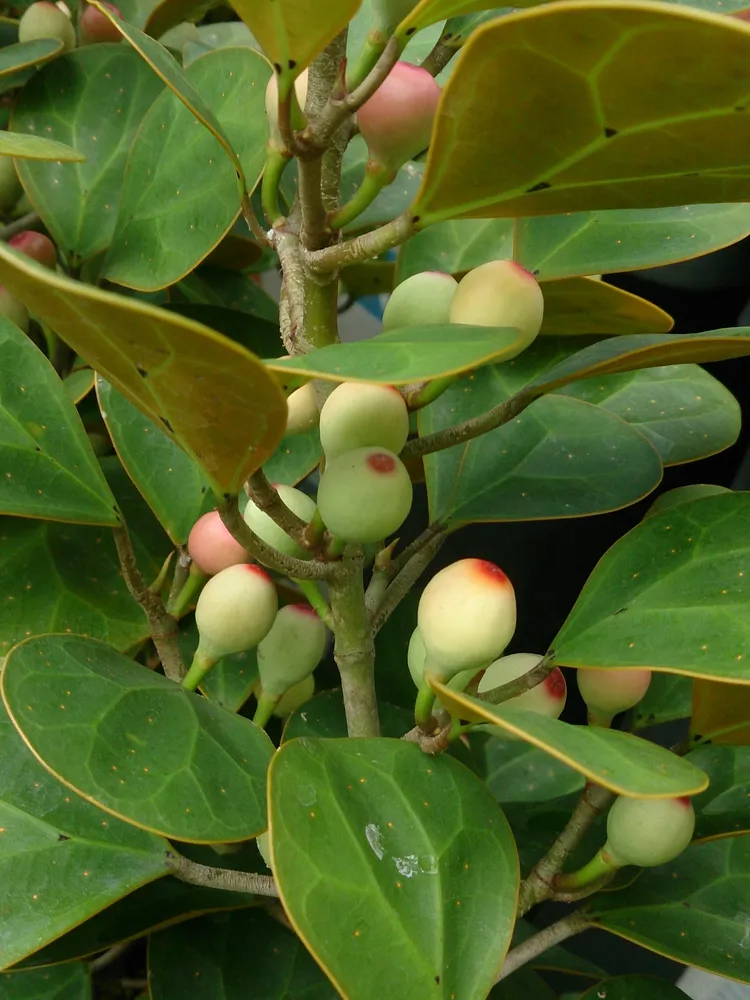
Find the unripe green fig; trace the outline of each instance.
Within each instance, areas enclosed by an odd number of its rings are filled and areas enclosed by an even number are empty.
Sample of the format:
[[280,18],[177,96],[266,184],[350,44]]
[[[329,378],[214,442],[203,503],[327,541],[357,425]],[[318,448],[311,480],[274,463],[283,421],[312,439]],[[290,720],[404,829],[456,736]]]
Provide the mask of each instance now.
[[334,536],[345,542],[366,544],[381,541],[396,532],[406,518],[411,508],[413,491],[408,472],[396,455],[382,448],[358,448],[328,461],[318,489],[318,509],[325,525]]
[[[89,3],[84,1],[78,22],[79,41],[81,45],[96,43],[117,43],[123,40],[123,36],[116,26],[102,13]],[[118,8],[108,2],[102,2],[104,6],[119,19],[122,19],[122,15]]]
[[690,798],[661,799],[626,798],[621,796],[616,799],[607,817],[607,841],[602,851],[603,858],[617,867],[636,865],[640,867],[650,867],[664,864],[672,860],[685,850],[691,842],[695,825],[695,814]]
[[516,602],[512,584],[500,567],[488,561],[479,559],[464,559],[453,563],[436,574],[423,590],[418,607],[418,627],[427,652],[425,670],[447,680],[461,671],[482,669],[499,657],[513,636],[516,623]]
[[643,698],[650,684],[651,672],[646,669],[613,668],[601,669],[590,669],[578,668],[577,673],[578,688],[582,697],[587,706],[590,724],[608,727],[616,715],[637,705]]
[[54,243],[45,235],[32,230],[25,230],[13,236],[9,241],[9,245],[39,263],[51,269],[55,269],[57,262],[57,251]]
[[275,586],[266,572],[255,564],[238,564],[224,569],[209,580],[200,594],[196,605],[195,618],[200,637],[196,659],[215,662],[225,656],[257,647],[272,627],[278,611],[278,601]]
[[274,707],[273,713],[275,717],[283,719],[290,715],[313,698],[315,691],[315,682],[314,675],[310,674],[305,678],[284,693]]
[[468,272],[459,283],[451,305],[450,321],[456,324],[516,328],[522,334],[522,340],[514,354],[506,356],[506,360],[520,353],[533,342],[541,328],[544,309],[544,301],[541,289],[533,275],[519,264],[508,260],[496,260],[484,264]]
[[0,209],[6,210],[13,207],[22,195],[23,191],[20,181],[18,178],[13,158],[9,156],[0,155]]
[[30,322],[29,314],[24,304],[9,292],[5,287],[0,285],[0,315],[4,316],[21,329],[24,333],[28,333]]
[[397,62],[377,91],[359,110],[357,118],[360,131],[366,142],[371,160],[394,170],[429,146],[433,125],[442,90],[430,73],[423,69],[405,62]]
[[322,446],[328,461],[355,449],[367,447],[380,447],[397,454],[402,450],[409,433],[409,417],[405,401],[399,392],[391,386],[376,384],[345,382],[337,386],[326,400],[320,412],[320,436]]
[[[252,500],[248,500],[243,514],[245,522],[258,537],[284,554],[298,558],[308,559],[311,555],[288,536],[284,530],[268,515],[259,509]],[[274,487],[285,504],[293,513],[306,522],[310,522],[316,511],[316,502],[306,494],[290,486],[279,484]]]
[[63,51],[69,51],[75,48],[76,42],[75,31],[69,17],[53,3],[44,0],[40,0],[27,8],[20,20],[18,30],[19,42],[27,42],[46,38],[59,39],[63,44]]
[[[567,688],[564,676],[559,668],[554,668],[542,682],[525,692],[502,703],[507,708],[533,712],[552,718],[559,718],[566,703]],[[478,685],[478,693],[485,693],[519,678],[533,670],[544,657],[539,654],[517,653],[497,659],[486,669]]]
[[[303,114],[307,98],[308,72],[306,68],[296,79],[294,85],[294,98],[292,102],[291,121],[293,130],[301,130],[305,124],[305,119]],[[281,146],[281,140],[278,128],[278,80],[275,72],[271,77],[266,88],[265,107],[267,117],[272,138]]]
[[247,551],[237,542],[223,523],[218,511],[211,511],[201,516],[191,530],[187,543],[188,551],[194,563],[205,574],[212,576],[231,566],[248,563],[249,559]]
[[319,423],[320,413],[318,406],[314,387],[311,381],[291,393],[287,398],[287,414],[286,435],[292,435],[303,434],[313,429]]
[[[424,670],[426,658],[426,650],[418,626],[412,633],[407,652],[407,662],[411,677],[417,689],[421,688],[424,682]],[[476,670],[468,670],[458,674],[450,680],[450,689],[462,692],[477,674]],[[439,700],[436,705],[440,705]]]
[[384,309],[382,324],[385,331],[412,326],[449,324],[451,304],[459,283],[450,275],[436,271],[426,271],[411,276],[395,287]]
[[326,642],[326,627],[313,609],[307,604],[286,605],[280,609],[270,630],[258,645],[257,660],[263,695],[277,700],[290,689],[310,675],[319,664],[325,652]]

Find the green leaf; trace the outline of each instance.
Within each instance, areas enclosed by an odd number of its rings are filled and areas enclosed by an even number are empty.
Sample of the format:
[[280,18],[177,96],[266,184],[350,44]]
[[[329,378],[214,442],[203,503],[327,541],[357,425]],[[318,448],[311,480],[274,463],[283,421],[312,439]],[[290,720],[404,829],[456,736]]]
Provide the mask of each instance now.
[[317,428],[303,434],[284,436],[274,453],[264,465],[264,471],[270,482],[295,485],[308,476],[318,464],[322,456],[322,448]]
[[710,741],[713,745],[722,744],[738,746],[750,744],[750,686],[745,685],[741,687],[707,679],[694,679],[693,685],[692,710],[690,720],[690,739],[697,741]]
[[[346,718],[341,691],[337,690],[321,692],[290,716],[285,725],[282,741],[286,742],[296,738],[344,738],[347,734]],[[399,739],[413,727],[413,712],[384,702],[378,702],[382,736]]]
[[0,975],[0,1000],[91,1000],[91,981],[88,967],[82,962],[44,969],[20,972],[11,972]]
[[364,1000],[386,996],[480,997],[487,994],[507,948],[515,918],[518,872],[516,850],[506,820],[478,778],[447,755],[427,759],[415,745],[399,740],[301,740],[285,743],[275,757],[270,773],[269,808],[274,870],[285,910],[295,929],[342,994]]
[[[607,974],[602,968],[587,960],[578,956],[558,945],[548,949],[541,954],[532,958],[529,964],[530,968],[547,971],[555,971],[597,980],[605,978]],[[515,947],[524,942],[537,933],[537,929],[525,920],[518,919],[515,926],[512,946]]]
[[24,333],[5,317],[0,317],[0,466],[4,486],[0,494],[0,513],[98,525],[117,526],[121,521],[117,506],[92,450],[73,402],[49,361]]
[[197,464],[165,433],[103,379],[97,378],[97,396],[102,414],[120,460],[133,481],[175,545],[185,544],[195,521],[204,513],[213,508],[214,499],[209,482]]
[[74,404],[79,403],[93,389],[94,385],[95,374],[92,369],[86,367],[74,369],[64,380],[64,385],[67,392]]
[[501,804],[510,803],[531,804],[579,794],[584,789],[585,781],[581,773],[539,747],[525,741],[494,737],[486,741],[484,752],[487,785]]
[[266,734],[252,723],[220,708],[94,640],[59,635],[28,639],[9,653],[2,676],[3,695],[12,718],[35,754],[60,780],[107,811],[145,829],[188,842],[229,842],[249,839],[266,828],[265,779],[273,748]]
[[436,270],[458,275],[491,260],[512,258],[514,242],[514,220],[481,219],[477,220],[450,220],[427,228],[410,239],[399,249],[397,261],[397,284],[414,274],[427,270]]
[[509,734],[535,745],[588,778],[620,795],[647,798],[670,798],[695,794],[707,787],[708,781],[705,774],[688,761],[657,745],[625,732],[586,726],[573,725],[537,714],[483,702],[464,693],[457,693],[431,678],[431,687],[453,716],[470,721],[493,724],[500,727],[505,738]]
[[[228,232],[241,210],[235,166],[224,154],[217,138],[195,117],[194,110],[168,89],[155,100],[130,148],[115,231],[103,272],[110,281],[141,290],[153,291],[179,281],[213,250]],[[264,109],[264,94],[271,70],[261,55],[248,47],[211,52],[192,62],[184,76],[214,111],[240,161],[250,188],[256,185],[263,167],[268,129]]]
[[312,378],[318,377],[338,382],[346,380],[380,382],[398,385],[456,374],[501,359],[517,350],[520,332],[510,328],[453,325],[406,327],[383,333],[364,341],[334,344],[307,354],[266,363],[269,369],[285,374],[290,372]]
[[540,334],[559,336],[651,334],[666,333],[673,327],[673,320],[666,312],[643,298],[591,277],[576,277],[545,283],[542,287],[544,298],[544,318]]
[[695,364],[660,367],[578,382],[564,390],[565,394],[601,406],[625,420],[641,432],[653,445],[665,466],[693,461],[716,453],[732,445],[738,438],[741,427],[741,411],[736,399],[720,382]]
[[[221,659],[200,684],[200,691],[209,700],[231,712],[238,712],[251,696],[259,678],[256,648],[244,652],[230,655]],[[198,633],[194,618],[191,617],[187,623],[180,622],[180,645],[185,663],[190,663],[198,645]]]
[[0,78],[6,77],[23,70],[39,66],[58,56],[63,51],[63,44],[59,39],[45,38],[32,41],[5,46],[0,51]]
[[[750,111],[745,99],[750,87],[750,29],[738,20],[697,12],[677,5],[614,3],[597,0],[584,4],[563,1],[498,18],[474,33],[467,43],[444,90],[430,146],[424,182],[412,209],[420,228],[452,216],[505,217],[744,200],[748,190],[748,148],[741,117]],[[498,135],[513,155],[496,158]],[[699,63],[705,71],[686,78],[684,66]],[[508,94],[527,94],[525,100],[508,100]]]
[[169,845],[164,841],[113,818],[66,789],[37,762],[12,725],[4,709],[0,708],[0,899],[3,917],[0,927],[0,968],[9,967],[137,888],[167,873],[166,854]]
[[0,134],[0,155],[14,157],[24,160],[37,160],[44,161],[49,160],[75,162],[86,160],[86,156],[78,150],[58,141],[40,136],[19,134],[15,132],[3,131]]
[[530,1000],[556,1000],[556,995],[542,977],[529,968],[522,968],[510,976],[502,980],[494,987],[489,995],[489,1000]]
[[[229,309],[214,303],[181,302],[165,304],[164,308],[179,315],[198,322],[225,336],[263,358],[269,357],[278,358],[283,348],[281,343],[278,318],[273,322],[257,317],[249,317],[248,313],[238,310]],[[178,287],[182,288],[186,282],[182,282]]]
[[709,788],[693,800],[696,813],[696,823],[695,840],[706,840],[750,832],[750,799],[747,794],[750,781],[750,746],[736,746],[704,745],[690,752],[686,758],[706,772],[710,781]]
[[356,299],[371,295],[390,294],[394,285],[395,266],[391,260],[376,260],[343,268],[340,273],[340,280],[347,294]]
[[207,13],[219,5],[218,0],[161,0],[154,4],[144,30],[154,38],[159,38],[174,28],[186,23],[191,27],[196,23],[204,18]]
[[[460,445],[424,457],[431,518],[459,524],[483,521],[522,520],[579,516],[613,510],[635,502],[655,489],[662,476],[660,457],[647,439],[623,420],[601,408],[562,396],[552,395],[539,399],[517,417],[496,429]],[[503,366],[480,369],[469,383],[456,383],[420,414],[420,434],[424,436],[474,416],[503,400]]]
[[726,493],[686,502],[649,517],[612,546],[594,569],[570,614],[553,643],[557,663],[579,667],[643,667],[716,680],[750,684],[747,655],[750,624],[744,612],[747,601],[747,555],[750,548],[750,493]]
[[[526,218],[515,222],[515,259],[542,280],[557,279],[572,276],[616,272],[653,267],[690,259],[735,243],[750,234],[750,205],[726,204],[681,206],[656,209],[629,209]],[[474,221],[462,225],[489,225],[493,223]],[[497,220],[494,226],[508,226],[509,222]],[[433,230],[429,230],[415,239],[420,239]]]
[[77,147],[84,164],[18,162],[19,178],[29,198],[72,267],[105,250],[112,240],[127,156],[144,115],[163,86],[135,52],[125,45],[90,45],[76,50],[46,67],[23,88],[15,104],[12,125],[19,140],[32,141],[40,134]]
[[685,1000],[685,994],[675,986],[664,980],[649,976],[632,975],[610,979],[606,979],[581,995],[580,1000],[594,1000],[604,997],[608,1000]]
[[660,673],[653,673],[647,693],[635,709],[634,725],[636,730],[643,729],[669,722],[690,717],[691,713],[693,680],[676,674]]
[[[145,640],[149,634],[148,622],[143,611],[132,599],[123,580],[112,536],[107,529],[14,517],[0,518],[0,592],[5,596],[0,605],[0,656],[29,635],[55,631],[79,632],[106,641],[118,649],[125,650]],[[146,580],[154,580],[169,549],[168,540],[122,470],[116,458],[106,460],[107,478],[125,515],[139,566]]]
[[248,984],[252,983],[252,996],[266,1000],[335,1000],[337,993],[296,936],[269,916],[256,910],[245,910],[193,920],[153,935],[149,947],[149,983],[151,1000],[226,1000],[247,1000]]
[[252,354],[203,326],[135,299],[118,296],[64,277],[0,245],[0,281],[21,299],[33,304],[35,315],[42,319],[97,371],[153,421],[163,425],[177,443],[201,465],[217,494],[238,492],[250,473],[260,466],[274,451],[286,424],[286,401],[275,380]]
[[742,836],[692,846],[670,864],[645,872],[629,887],[617,892],[599,894],[594,898],[591,913],[595,925],[681,963],[745,982],[750,982],[750,960],[747,947],[748,923],[746,902],[750,888],[750,836]]
[[278,333],[279,317],[278,303],[254,281],[252,275],[239,273],[207,263],[181,282],[179,288],[191,302],[208,303],[248,314],[265,320],[276,327],[279,347],[281,349]]

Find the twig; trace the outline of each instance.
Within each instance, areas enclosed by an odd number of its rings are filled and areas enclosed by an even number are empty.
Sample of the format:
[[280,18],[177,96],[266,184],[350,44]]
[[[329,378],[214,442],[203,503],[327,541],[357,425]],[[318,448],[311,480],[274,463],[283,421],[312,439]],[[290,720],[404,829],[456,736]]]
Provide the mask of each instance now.
[[399,574],[409,561],[431,541],[438,535],[444,532],[444,527],[442,523],[436,521],[431,524],[396,557],[391,562],[388,571],[390,580]]
[[276,233],[276,247],[283,274],[283,290],[285,301],[285,308],[288,313],[288,344],[284,343],[290,354],[305,353],[304,269],[300,249],[299,237],[287,227]]
[[279,894],[272,876],[207,866],[194,862],[180,855],[170,852],[167,856],[167,862],[173,875],[182,881],[196,885],[221,889],[226,891],[250,893],[262,896],[278,897]]
[[458,50],[456,47],[446,44],[439,38],[433,48],[420,65],[422,69],[424,69],[434,77],[438,76],[456,54]]
[[252,205],[251,199],[246,190],[243,194],[241,205],[243,217],[248,227],[255,238],[261,245],[270,248],[274,248],[274,241],[269,236],[260,224]]
[[145,612],[148,620],[150,633],[156,648],[166,676],[179,684],[186,672],[178,642],[178,628],[176,619],[168,613],[160,596],[152,591],[146,584],[137,565],[135,555],[127,528],[124,524],[112,530],[123,577],[130,594]]
[[495,982],[499,982],[512,974],[538,956],[555,946],[587,929],[589,923],[583,911],[579,910],[570,914],[529,938],[508,953],[500,972]]
[[94,959],[89,964],[89,971],[91,975],[97,974],[114,962],[131,948],[133,941],[126,941],[114,945]]
[[179,546],[177,552],[177,560],[167,601],[167,608],[171,610],[178,596],[187,582],[190,572],[191,560],[189,555],[183,546]]
[[330,273],[348,265],[369,260],[406,241],[414,232],[414,220],[411,213],[407,211],[383,226],[355,238],[318,251],[309,251],[304,255],[308,266],[321,273]]
[[450,448],[475,438],[499,427],[513,419],[535,400],[539,394],[537,390],[527,388],[520,391],[514,396],[484,413],[456,425],[407,442],[400,456],[402,460],[410,459]]
[[592,783],[587,783],[570,819],[548,852],[534,867],[527,878],[522,884],[519,896],[518,913],[520,917],[538,903],[555,895],[553,885],[554,879],[564,866],[567,859],[596,819],[611,801],[614,796],[609,790]]
[[534,668],[525,674],[494,689],[481,693],[477,692],[475,696],[478,700],[494,705],[498,705],[510,700],[532,689],[542,683],[555,668],[552,653],[548,653]]
[[250,476],[246,488],[249,498],[262,512],[266,514],[292,539],[302,546],[306,548],[306,531],[308,524],[292,511],[283,501],[278,491],[268,480],[264,472],[260,469]]
[[0,228],[0,240],[7,241],[18,233],[35,226],[41,221],[37,212],[33,211],[28,213]]
[[308,561],[289,556],[280,552],[259,538],[248,526],[240,513],[236,496],[231,496],[218,508],[223,523],[240,545],[246,549],[251,556],[264,566],[276,572],[294,579],[305,579],[310,580],[327,578],[331,573],[331,565],[314,560]]
[[375,636],[402,600],[410,591],[418,579],[441,548],[447,536],[442,532],[436,535],[419,549],[410,559],[388,587],[377,610],[372,618],[372,631]]

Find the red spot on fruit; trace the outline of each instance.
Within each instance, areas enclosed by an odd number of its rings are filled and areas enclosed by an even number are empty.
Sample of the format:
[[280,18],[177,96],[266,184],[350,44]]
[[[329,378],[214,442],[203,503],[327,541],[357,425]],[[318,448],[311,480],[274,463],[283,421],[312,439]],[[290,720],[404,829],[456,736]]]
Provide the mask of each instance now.
[[396,460],[394,456],[386,452],[377,452],[368,456],[365,463],[375,472],[381,474],[393,473],[396,469]]
[[294,610],[299,613],[317,618],[317,614],[311,606],[306,604],[296,604],[289,606]]
[[253,573],[267,580],[271,581],[270,575],[261,567],[256,564],[243,564],[244,568],[248,571]]
[[487,560],[477,559],[471,559],[466,562],[471,564],[471,568],[478,574],[486,578],[499,585],[509,585],[510,582],[507,576],[499,566]]
[[562,672],[559,668],[555,668],[548,676],[544,683],[546,689],[551,696],[562,701],[566,696],[566,683]]
[[531,279],[536,283],[536,279],[531,271],[514,261],[509,262],[523,277],[527,277]]
[[692,803],[690,797],[681,797],[674,800],[679,804],[687,808],[692,808]]

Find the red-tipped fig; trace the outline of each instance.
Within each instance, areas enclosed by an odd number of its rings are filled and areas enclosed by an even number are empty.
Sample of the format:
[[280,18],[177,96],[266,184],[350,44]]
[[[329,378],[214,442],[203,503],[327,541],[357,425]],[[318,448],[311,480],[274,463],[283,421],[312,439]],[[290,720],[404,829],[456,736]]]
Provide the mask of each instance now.
[[619,797],[612,806],[607,819],[607,841],[602,852],[604,858],[617,867],[628,865],[650,867],[664,864],[672,860],[686,849],[692,838],[695,825],[695,814],[690,798],[666,799],[648,799]]
[[398,455],[405,443],[409,432],[409,418],[405,400],[394,387],[378,384],[345,382],[336,387],[326,400],[320,412],[320,438],[327,460],[331,460],[346,452],[365,447],[381,447]]
[[425,669],[445,679],[449,679],[462,670],[481,670],[501,655],[514,633],[516,622],[516,602],[512,584],[500,567],[488,561],[477,559],[464,559],[450,565],[435,575],[422,593],[418,609],[418,627],[427,652]]
[[616,715],[637,705],[643,698],[650,684],[651,672],[646,669],[613,668],[601,669],[586,669],[578,668],[577,679],[580,693],[587,706],[590,724],[608,727]]
[[225,656],[256,647],[272,628],[278,609],[277,594],[272,580],[264,570],[252,563],[229,566],[211,578],[202,590],[196,606],[195,617],[200,637],[196,659],[215,662]]
[[249,562],[248,553],[234,538],[223,523],[218,511],[211,511],[201,516],[192,528],[188,540],[188,551],[194,563],[205,574],[212,576],[231,566]]
[[53,242],[45,235],[32,230],[27,230],[14,235],[9,241],[9,245],[34,260],[50,269],[54,269],[57,263],[57,251]]
[[370,159],[393,170],[421,152],[429,145],[433,124],[442,90],[428,71],[405,62],[397,62],[384,82],[371,98],[360,108],[357,119],[361,133],[367,143]]
[[318,493],[318,508],[325,525],[334,536],[346,542],[367,544],[381,541],[396,532],[408,515],[412,501],[412,485],[407,470],[394,453],[381,448],[358,448],[328,461],[320,482]]
[[57,39],[62,42],[64,51],[72,50],[76,44],[75,31],[69,16],[54,4],[45,0],[40,0],[27,8],[20,20],[18,30],[19,42],[25,42],[48,38]]
[[421,325],[439,325],[449,323],[451,306],[458,284],[451,275],[437,271],[425,271],[411,276],[395,287],[384,309],[382,324],[385,331],[405,327]]
[[[525,692],[502,703],[504,707],[534,712],[552,718],[559,718],[566,703],[567,689],[565,679],[560,668],[554,668],[542,682]],[[517,653],[502,657],[494,662],[487,668],[478,685],[478,693],[484,693],[502,686],[527,674],[537,666],[543,658],[540,654]]]
[[277,700],[292,688],[311,675],[323,657],[326,645],[326,627],[316,613],[308,604],[286,605],[278,613],[271,629],[258,646],[257,659],[263,694]]
[[[116,43],[122,41],[123,36],[116,26],[99,10],[88,3],[84,3],[78,22],[79,40],[81,45],[96,43]],[[102,2],[104,6],[119,19],[122,20],[122,13],[112,3]]]
[[468,272],[459,284],[451,304],[450,319],[452,323],[471,325],[516,328],[521,332],[522,338],[514,355],[507,355],[506,359],[521,353],[536,338],[542,325],[544,301],[540,286],[532,274],[520,265],[508,260],[498,260],[486,263]]

